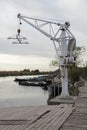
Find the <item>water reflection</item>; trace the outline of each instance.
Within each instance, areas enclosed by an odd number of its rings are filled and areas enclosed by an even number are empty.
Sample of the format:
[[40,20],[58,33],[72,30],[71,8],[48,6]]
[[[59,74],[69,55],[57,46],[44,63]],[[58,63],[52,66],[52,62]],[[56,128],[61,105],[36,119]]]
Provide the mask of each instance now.
[[18,85],[18,83],[14,82],[15,77],[1,77],[0,80],[0,107],[1,107],[5,106],[3,107],[16,106],[30,106],[43,105],[47,105],[48,93],[48,91],[44,91],[42,88],[38,87],[34,87],[24,86]]

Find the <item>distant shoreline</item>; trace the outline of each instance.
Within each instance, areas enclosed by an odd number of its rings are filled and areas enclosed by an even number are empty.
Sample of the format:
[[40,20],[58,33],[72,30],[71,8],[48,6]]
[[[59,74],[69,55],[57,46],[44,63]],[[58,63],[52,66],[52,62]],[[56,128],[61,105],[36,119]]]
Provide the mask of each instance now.
[[30,70],[32,71],[25,69],[24,70],[16,71],[0,71],[0,77],[13,76],[18,76],[31,75],[37,75],[50,74],[52,72],[42,72],[41,70],[41,72],[38,70]]

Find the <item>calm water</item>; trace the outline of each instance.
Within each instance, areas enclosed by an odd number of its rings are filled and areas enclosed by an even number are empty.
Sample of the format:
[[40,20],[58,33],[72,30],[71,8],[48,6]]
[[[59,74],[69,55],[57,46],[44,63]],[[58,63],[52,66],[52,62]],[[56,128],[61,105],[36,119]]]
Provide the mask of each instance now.
[[[19,83],[15,82],[14,81],[15,77],[1,77],[0,80],[0,107],[4,107],[17,106],[31,106],[42,105],[46,105],[47,103],[48,95],[48,91],[44,91],[42,88],[38,87],[22,86],[17,84]],[[24,78],[24,77],[25,76],[21,77]],[[25,77],[27,77],[26,75]]]

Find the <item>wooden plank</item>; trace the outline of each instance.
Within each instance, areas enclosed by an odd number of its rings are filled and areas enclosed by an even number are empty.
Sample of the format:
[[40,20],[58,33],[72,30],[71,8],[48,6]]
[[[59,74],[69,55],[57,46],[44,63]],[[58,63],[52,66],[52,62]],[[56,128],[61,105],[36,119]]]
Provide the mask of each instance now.
[[87,82],[85,82],[85,87],[82,87],[79,89],[80,93],[76,101],[75,105],[77,106],[75,110],[72,114],[64,124],[60,130],[87,130]]
[[[29,130],[35,129],[35,130],[45,130],[45,129],[51,129],[52,128],[53,129],[53,127],[52,126],[50,127],[50,125],[52,125],[52,123],[51,122],[56,118],[58,119],[61,117],[61,115],[63,115],[64,113],[69,108],[69,106],[66,107],[67,108],[62,110],[61,108],[60,110],[56,110],[55,112],[52,113],[49,113],[49,115],[47,115],[38,121],[34,124],[32,126],[28,127],[29,128]],[[60,112],[58,113],[58,112]],[[65,105],[66,106],[66,105]],[[52,115],[53,114],[53,115]],[[50,125],[49,125],[50,124]]]
[[69,107],[68,105],[67,107],[62,110],[60,110],[58,114],[57,112],[56,114],[52,120],[50,120],[52,121],[48,123],[46,127],[45,125],[43,128],[45,130],[52,128],[53,130],[55,128],[53,124],[55,124],[55,122],[59,122],[60,118],[62,117]]

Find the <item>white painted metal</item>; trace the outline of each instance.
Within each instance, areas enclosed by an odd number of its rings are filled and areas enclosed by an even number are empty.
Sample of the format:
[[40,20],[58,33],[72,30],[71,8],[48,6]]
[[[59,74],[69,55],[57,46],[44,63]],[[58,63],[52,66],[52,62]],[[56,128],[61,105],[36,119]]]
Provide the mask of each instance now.
[[68,77],[67,68],[64,64],[64,61],[67,55],[67,41],[65,37],[66,37],[66,30],[63,30],[61,33],[60,37],[61,39],[61,53],[62,61],[62,65],[60,62],[61,70],[61,77],[62,87],[62,91],[61,96],[64,97],[69,96],[68,89]]
[[[60,65],[61,71],[61,75],[62,87],[62,91],[61,96],[63,97],[67,97],[69,96],[68,87],[68,77],[67,66],[69,66],[69,64],[72,64],[76,62],[74,56],[73,57],[73,52],[75,48],[76,44],[76,41],[73,35],[69,30],[68,27],[69,29],[70,23],[68,22],[63,23],[65,24],[59,24],[61,23],[46,20],[35,18],[23,16],[20,14],[18,14],[17,16],[21,21],[21,19],[30,25],[34,28],[39,31],[43,34],[49,38],[53,41],[54,47],[56,51],[57,56],[59,65]],[[41,28],[40,27],[41,24],[44,26],[48,24],[50,27],[49,32],[45,31]],[[52,26],[52,25],[56,25],[56,28],[58,28],[56,32],[54,32],[54,30]],[[34,20],[36,24],[35,24],[28,20]],[[38,21],[39,23],[41,22],[43,23],[39,24],[38,25]]]

